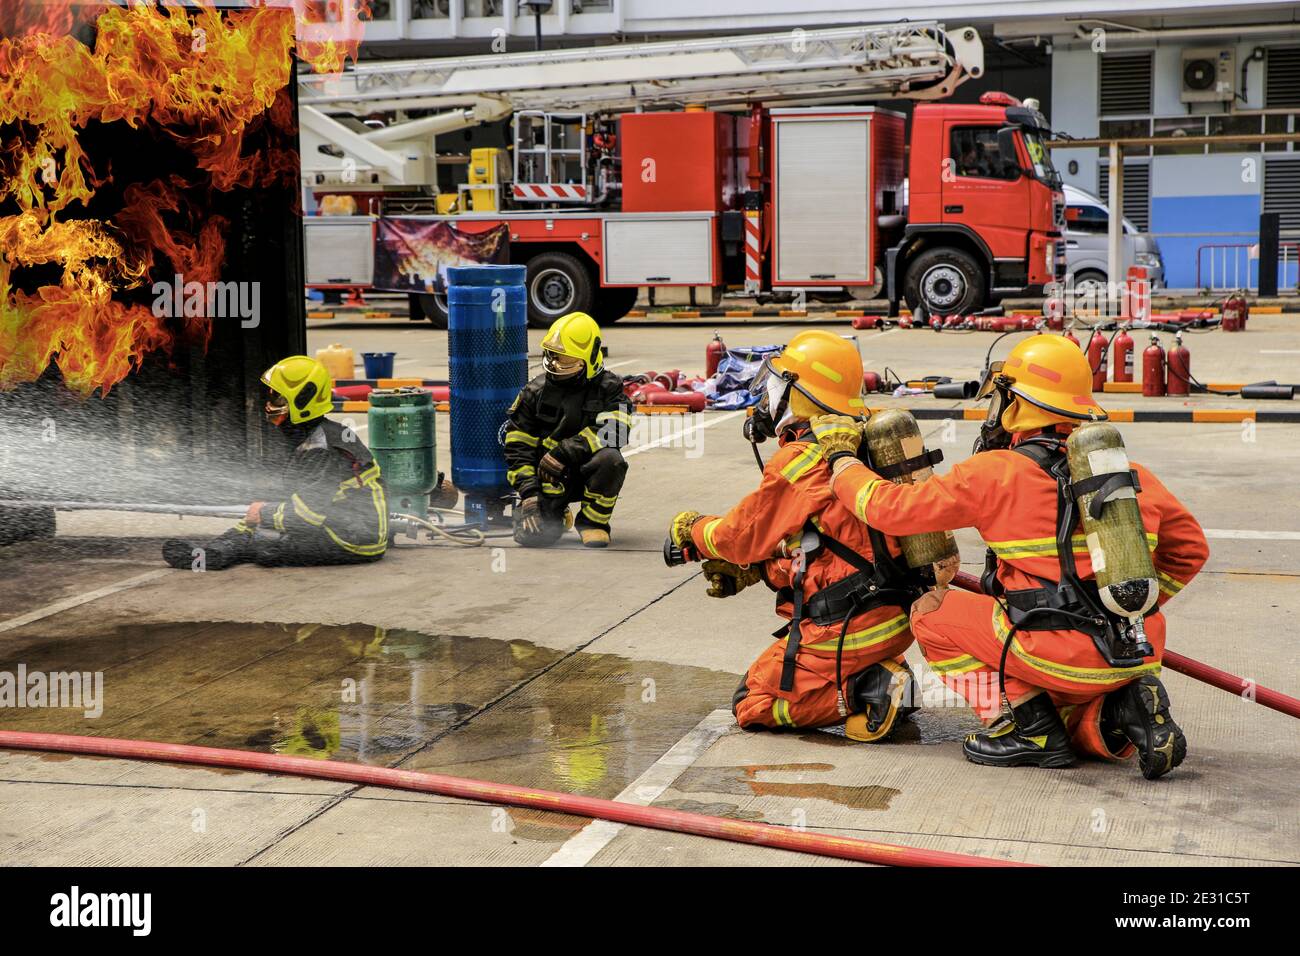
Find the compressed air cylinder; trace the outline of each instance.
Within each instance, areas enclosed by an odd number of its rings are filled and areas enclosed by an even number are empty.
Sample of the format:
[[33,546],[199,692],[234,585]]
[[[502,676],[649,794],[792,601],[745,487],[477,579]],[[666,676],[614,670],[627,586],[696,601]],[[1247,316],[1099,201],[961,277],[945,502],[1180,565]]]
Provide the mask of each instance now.
[[369,395],[370,407],[368,414],[368,444],[379,465],[389,505],[392,510],[422,517],[428,512],[430,494],[437,484],[436,473],[434,413],[431,394],[423,389],[404,387],[396,389],[373,390]]
[[510,406],[528,379],[525,268],[521,265],[484,265],[448,268],[448,306],[452,480],[458,488],[481,499],[501,497],[510,493],[503,450],[497,438]]
[[[1158,586],[1135,489],[1123,486],[1108,497],[1097,519],[1090,515],[1090,506],[1098,491],[1082,495],[1079,500],[1084,536],[1102,601],[1111,612],[1126,618],[1139,618],[1157,602]],[[1071,434],[1067,442],[1068,465],[1072,482],[1109,474],[1128,475],[1130,467],[1122,437],[1115,427],[1106,422],[1083,424]]]
[[[890,409],[873,414],[866,423],[865,437],[873,468],[886,468],[917,457],[925,453],[924,442],[918,423],[911,413],[903,409]],[[959,551],[952,532],[942,531],[903,536],[900,542],[905,562],[912,568],[924,567],[958,555]],[[893,483],[906,485],[915,484],[928,479],[934,471],[928,464],[915,470],[891,477]]]

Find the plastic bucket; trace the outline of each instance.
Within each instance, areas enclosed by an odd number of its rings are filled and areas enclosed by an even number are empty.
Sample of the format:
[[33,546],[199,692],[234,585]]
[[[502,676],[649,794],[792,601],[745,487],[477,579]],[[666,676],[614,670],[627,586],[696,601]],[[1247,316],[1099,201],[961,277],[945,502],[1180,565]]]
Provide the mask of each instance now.
[[366,377],[370,379],[391,378],[393,374],[395,352],[363,352],[362,356]]

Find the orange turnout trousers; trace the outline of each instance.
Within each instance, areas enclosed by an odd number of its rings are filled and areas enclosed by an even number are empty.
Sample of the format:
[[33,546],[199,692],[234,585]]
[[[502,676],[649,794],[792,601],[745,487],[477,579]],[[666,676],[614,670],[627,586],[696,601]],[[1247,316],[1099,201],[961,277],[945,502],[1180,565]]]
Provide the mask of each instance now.
[[[974,527],[997,557],[997,578],[1007,591],[1041,587],[1040,578],[1059,583],[1060,569],[1056,543],[1057,482],[1025,455],[1006,450],[980,452],[922,483],[904,487],[881,478],[864,465],[846,468],[833,482],[835,498],[859,518],[887,533],[902,534]],[[1110,667],[1088,634],[1075,630],[1018,630],[1012,638],[1005,674],[1007,696],[1013,708],[1040,691],[1049,692],[1068,728],[1076,751],[1108,759],[1126,756],[1131,749],[1112,754],[1104,745],[1099,727],[1103,696],[1146,674],[1159,674],[1166,636],[1166,621],[1158,609],[1145,618],[1145,632],[1154,652],[1137,667]],[[987,723],[999,715],[998,665],[1011,625],[1000,603],[992,597],[950,590],[943,594],[928,593],[912,607],[911,624],[929,667]],[[1199,571],[1208,556],[1207,540],[1195,518],[1148,469],[1133,463],[1140,480],[1139,507],[1160,588],[1159,607],[1175,596]],[[1072,546],[1079,578],[1093,579],[1090,556],[1081,530],[1076,530]]]
[[[766,464],[760,486],[723,516],[704,516],[692,528],[693,541],[702,559],[717,558],[741,565],[760,563],[765,582],[777,592],[777,615],[792,619],[796,553],[804,528],[810,524],[870,561],[874,558],[867,527],[831,495],[829,469],[816,442],[797,440],[785,442]],[[780,687],[787,640],[776,640],[751,664],[732,704],[738,724],[745,729],[817,727],[841,723],[853,708],[851,689],[854,677],[884,659],[900,660],[913,639],[904,607],[886,604],[851,617],[845,632],[840,670],[844,707],[836,687],[836,654],[843,623],[819,625],[806,618],[801,624],[801,635],[792,690],[782,691]],[[806,599],[858,570],[824,547],[806,562],[802,591]],[[897,539],[886,539],[892,554],[899,554]]]

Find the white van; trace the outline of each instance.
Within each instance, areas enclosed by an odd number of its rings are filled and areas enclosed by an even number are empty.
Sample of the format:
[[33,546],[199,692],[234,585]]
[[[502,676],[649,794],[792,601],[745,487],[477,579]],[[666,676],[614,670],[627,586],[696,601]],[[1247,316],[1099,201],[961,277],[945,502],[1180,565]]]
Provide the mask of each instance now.
[[[1107,242],[1109,218],[1108,210],[1101,198],[1067,183],[1063,188],[1066,201],[1066,269],[1078,294],[1104,293],[1108,276]],[[1123,241],[1124,272],[1134,264],[1147,267],[1154,289],[1164,287],[1164,265],[1156,239],[1148,233],[1141,232],[1125,217]]]

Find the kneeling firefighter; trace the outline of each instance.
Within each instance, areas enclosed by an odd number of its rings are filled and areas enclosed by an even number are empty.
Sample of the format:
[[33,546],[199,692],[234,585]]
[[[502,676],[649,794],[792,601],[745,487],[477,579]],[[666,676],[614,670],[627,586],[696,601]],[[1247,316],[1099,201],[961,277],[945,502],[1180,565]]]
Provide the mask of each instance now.
[[900,543],[859,522],[829,491],[830,470],[808,420],[825,412],[848,415],[848,428],[857,434],[855,419],[865,414],[862,362],[854,345],[829,331],[811,330],[797,334],[780,354],[765,361],[751,388],[759,400],[746,425],[746,434],[755,444],[773,436],[781,447],[763,467],[760,485],[722,517],[683,512],[674,517],[664,555],[670,564],[702,559],[711,597],[727,597],[760,580],[777,593],[777,614],[789,621],[773,644],[750,666],[733,699],[733,709],[739,725],[747,730],[807,728],[844,723],[847,736],[864,742],[886,739],[910,710],[915,686],[902,654],[913,641],[905,609],[922,590],[899,561]]
[[1152,780],[1173,769],[1185,757],[1186,739],[1170,715],[1168,695],[1158,677],[1165,640],[1165,619],[1158,609],[1196,576],[1209,554],[1204,535],[1193,515],[1145,468],[1129,464],[1121,437],[1092,397],[1090,364],[1077,346],[1059,336],[1037,335],[1018,344],[1003,363],[992,363],[980,393],[993,401],[973,456],[920,485],[900,486],[884,480],[855,458],[858,437],[832,416],[815,421],[834,470],[834,498],[863,521],[887,531],[933,531],[974,527],[988,545],[983,595],[953,590],[928,594],[912,608],[911,623],[930,667],[990,725],[1009,717],[1005,725],[967,737],[963,749],[968,760],[987,765],[1058,767],[1073,764],[1077,752],[1115,761],[1137,753],[1143,775]]
[[290,446],[282,478],[287,498],[277,503],[254,502],[237,526],[204,545],[173,539],[164,543],[163,557],[173,568],[199,568],[200,553],[205,570],[220,570],[245,561],[270,566],[346,564],[374,561],[382,557],[388,545],[388,509],[379,466],[366,446],[352,430],[325,417],[332,409],[332,379],[321,362],[306,356],[291,356],[267,369],[261,379],[268,391],[263,413]]
[[[514,511],[514,538],[523,547],[544,547],[555,543],[568,527],[576,523],[584,547],[603,548],[610,544],[610,520],[628,468],[619,449],[626,444],[632,421],[632,407],[624,395],[621,377],[604,369],[600,327],[588,314],[574,311],[553,323],[542,342],[544,371],[525,386],[510,408],[504,443],[509,481],[522,502]],[[569,508],[572,502],[582,503],[575,522]]]

